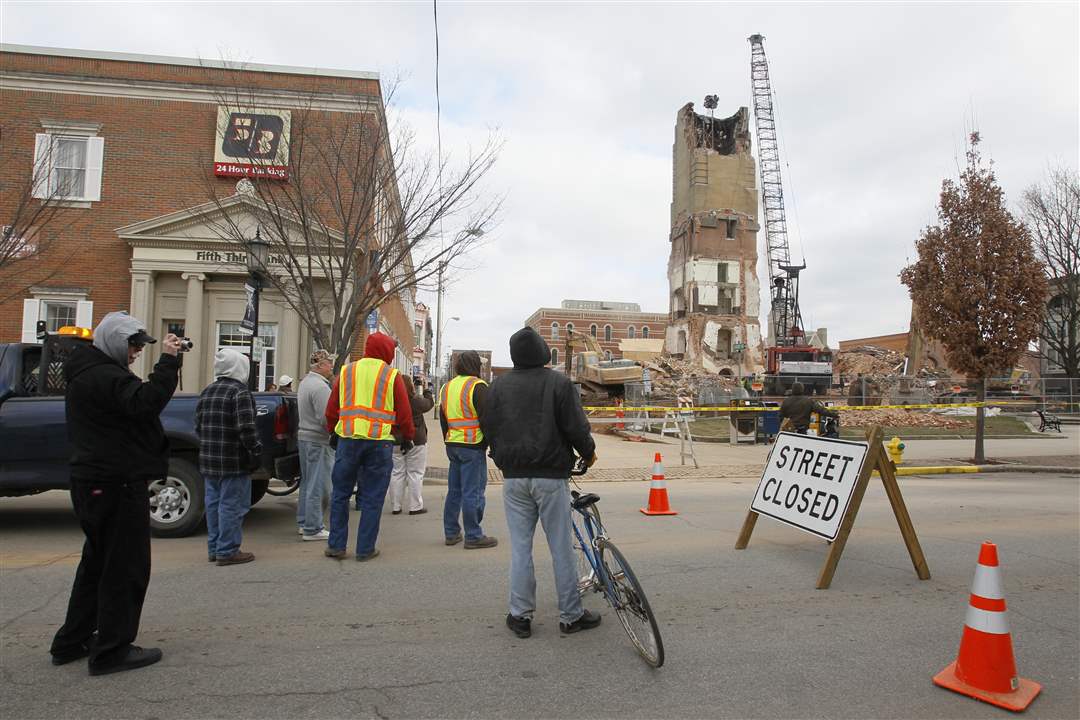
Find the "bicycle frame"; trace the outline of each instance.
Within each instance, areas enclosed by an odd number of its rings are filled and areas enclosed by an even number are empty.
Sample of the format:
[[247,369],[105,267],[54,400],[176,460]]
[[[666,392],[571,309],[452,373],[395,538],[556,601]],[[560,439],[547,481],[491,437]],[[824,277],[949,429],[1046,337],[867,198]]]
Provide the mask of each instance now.
[[[584,522],[580,523],[572,517],[572,527],[576,538],[581,547],[586,558],[592,568],[592,574],[589,585],[584,585],[579,577],[579,591],[583,593],[586,590],[602,591],[613,605],[617,597],[614,587],[603,565],[599,560],[599,553],[597,547],[599,540],[607,538],[606,532],[600,519],[598,510],[594,505],[584,509],[575,509],[575,512],[582,516]],[[579,526],[584,525],[585,536]],[[589,537],[587,543],[585,537]]]

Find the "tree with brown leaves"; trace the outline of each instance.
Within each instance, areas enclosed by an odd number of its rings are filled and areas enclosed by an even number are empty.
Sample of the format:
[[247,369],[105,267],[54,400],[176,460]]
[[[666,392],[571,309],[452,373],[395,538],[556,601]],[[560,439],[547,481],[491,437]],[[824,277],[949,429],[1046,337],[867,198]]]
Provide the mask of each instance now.
[[979,403],[976,424],[975,462],[984,462],[985,380],[1003,372],[1008,374],[1040,331],[1047,292],[1045,268],[1037,256],[1028,229],[1007,210],[1004,195],[990,166],[984,164],[979,153],[980,134],[973,132],[966,155],[967,163],[958,181],[944,179],[938,207],[939,224],[926,227],[916,243],[918,260],[901,271],[900,280],[907,286],[925,335],[943,343],[949,366],[967,375],[976,384]]

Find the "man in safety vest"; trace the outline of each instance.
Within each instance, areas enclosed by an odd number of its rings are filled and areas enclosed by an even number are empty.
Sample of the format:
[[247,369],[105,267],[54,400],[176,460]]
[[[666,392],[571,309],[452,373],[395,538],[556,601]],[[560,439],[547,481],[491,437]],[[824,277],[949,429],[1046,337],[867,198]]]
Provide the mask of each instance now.
[[397,370],[391,367],[397,342],[389,336],[375,331],[366,340],[364,358],[341,367],[333,384],[325,412],[327,429],[339,437],[332,476],[332,492],[327,557],[341,559],[346,556],[350,496],[356,491],[361,512],[356,543],[356,561],[367,561],[380,553],[375,545],[379,530],[381,514],[391,476],[394,439],[391,433],[395,425],[401,437],[401,450],[406,453],[412,446],[414,427],[408,393]]
[[440,394],[440,420],[449,463],[448,486],[443,515],[445,545],[454,545],[463,540],[465,549],[477,549],[493,547],[498,544],[497,538],[484,535],[481,527],[485,506],[485,494],[487,478],[486,447],[480,425],[487,383],[479,378],[481,371],[480,355],[474,351],[465,351],[458,357],[454,370],[456,376],[444,385]]

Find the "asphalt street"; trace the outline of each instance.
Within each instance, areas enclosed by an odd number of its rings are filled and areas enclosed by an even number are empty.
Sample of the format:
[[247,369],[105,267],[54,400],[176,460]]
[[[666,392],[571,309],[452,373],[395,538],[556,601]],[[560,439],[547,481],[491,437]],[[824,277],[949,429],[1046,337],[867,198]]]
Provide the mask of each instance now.
[[[637,512],[649,493],[647,482],[605,482],[584,486],[599,493],[610,534],[633,564],[660,620],[668,657],[664,668],[652,670],[638,658],[612,612],[595,596],[586,605],[605,614],[599,629],[570,636],[559,635],[550,566],[542,538],[537,543],[539,605],[532,639],[518,640],[504,627],[509,547],[472,551],[442,545],[440,510],[445,486],[426,487],[427,515],[384,515],[379,558],[369,563],[325,559],[322,544],[298,542],[294,529],[294,498],[268,498],[253,509],[245,526],[245,547],[258,555],[253,564],[220,568],[206,563],[204,537],[154,541],[154,569],[139,642],[164,648],[164,661],[147,669],[90,678],[83,663],[54,668],[47,647],[63,614],[82,539],[64,492],[0,500],[0,665],[3,718],[399,718],[420,717],[992,718],[1008,713],[934,686],[930,678],[955,658],[980,542],[989,538],[999,545],[1010,621],[1020,675],[1043,683],[1043,693],[1025,713],[1032,718],[1080,717],[1078,658],[1080,626],[1080,480],[1075,474],[999,474],[901,478],[901,485],[933,576],[928,582],[916,579],[880,482],[871,484],[830,590],[813,589],[828,547],[822,540],[762,517],[747,550],[732,549],[756,485],[755,479],[673,480],[668,486],[676,517],[648,518]],[[500,486],[489,487],[486,531],[506,541]]]

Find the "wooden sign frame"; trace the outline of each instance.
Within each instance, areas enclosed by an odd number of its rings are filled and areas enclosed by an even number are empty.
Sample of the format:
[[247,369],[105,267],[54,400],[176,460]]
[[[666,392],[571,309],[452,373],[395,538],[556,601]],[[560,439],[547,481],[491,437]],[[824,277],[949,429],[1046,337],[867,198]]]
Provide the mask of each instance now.
[[[920,580],[929,580],[930,572],[896,479],[895,467],[883,447],[883,434],[880,427],[874,426],[867,431],[868,455],[852,492],[852,496],[835,539],[832,543],[827,557],[818,579],[816,589],[828,589],[831,583],[856,517],[873,471],[877,470],[880,476],[917,575]],[[759,514],[751,508],[747,515],[734,548],[741,551],[747,547]]]

